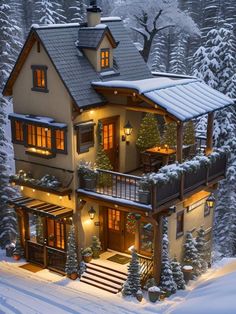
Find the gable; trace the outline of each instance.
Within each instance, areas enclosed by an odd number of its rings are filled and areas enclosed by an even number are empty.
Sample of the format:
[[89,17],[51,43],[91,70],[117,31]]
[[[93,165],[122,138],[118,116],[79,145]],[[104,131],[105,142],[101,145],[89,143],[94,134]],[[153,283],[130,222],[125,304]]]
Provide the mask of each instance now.
[[[86,108],[90,106],[98,106],[105,103],[105,99],[96,92],[91,85],[91,81],[108,80],[112,80],[112,77],[104,78],[100,77],[88,60],[79,50],[76,45],[78,38],[79,24],[66,25],[56,26],[40,27],[32,29],[30,34],[19,58],[4,89],[4,95],[11,95],[14,82],[21,68],[20,65],[23,62],[27,55],[26,51],[30,45],[31,37],[38,39],[42,44],[57,72],[74,102],[80,108]],[[129,37],[122,21],[118,20],[112,21],[107,19],[105,23],[109,28],[113,36],[119,44],[114,51],[114,60],[119,72],[119,79],[124,80],[138,80],[152,77],[151,73],[141,56]]]

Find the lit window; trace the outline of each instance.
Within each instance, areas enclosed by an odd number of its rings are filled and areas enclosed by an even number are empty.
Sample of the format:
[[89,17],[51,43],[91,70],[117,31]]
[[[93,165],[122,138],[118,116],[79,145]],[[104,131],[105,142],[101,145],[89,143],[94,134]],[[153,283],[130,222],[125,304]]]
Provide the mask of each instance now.
[[19,142],[23,142],[24,139],[23,134],[23,122],[15,120],[14,123],[13,138],[14,141]]
[[32,125],[29,124],[27,127],[28,129],[27,136],[28,142],[27,140],[28,145],[38,147],[40,148],[51,149],[51,129],[50,129],[43,127]]
[[64,130],[59,130],[59,129],[55,131],[56,137],[56,150],[59,150],[64,151],[65,149],[65,134]]
[[102,49],[101,52],[101,69],[106,69],[110,67],[110,50],[108,49]]
[[184,233],[184,211],[177,213],[177,221],[176,232],[176,236],[177,238],[183,235]]
[[48,92],[47,87],[47,67],[45,66],[32,66],[33,76],[33,86],[32,90],[35,91],[37,91]]

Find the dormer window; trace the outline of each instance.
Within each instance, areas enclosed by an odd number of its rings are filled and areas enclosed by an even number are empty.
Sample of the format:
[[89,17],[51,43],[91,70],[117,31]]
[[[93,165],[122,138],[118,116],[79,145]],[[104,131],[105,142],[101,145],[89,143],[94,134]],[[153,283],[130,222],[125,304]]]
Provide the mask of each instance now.
[[38,65],[34,65],[30,68],[32,68],[33,82],[33,86],[32,91],[44,92],[48,92],[47,85],[47,67],[45,66]]
[[101,52],[101,70],[106,69],[110,67],[110,49],[102,49]]

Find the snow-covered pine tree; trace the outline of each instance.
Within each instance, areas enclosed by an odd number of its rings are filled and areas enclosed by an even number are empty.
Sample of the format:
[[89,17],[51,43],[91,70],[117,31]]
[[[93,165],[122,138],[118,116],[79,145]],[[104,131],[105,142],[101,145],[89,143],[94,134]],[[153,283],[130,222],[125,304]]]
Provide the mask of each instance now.
[[138,131],[138,134],[136,144],[137,146],[140,151],[144,151],[149,148],[156,146],[160,146],[161,141],[160,138],[160,133],[158,127],[157,121],[155,117],[152,113],[147,113],[143,119],[142,119],[140,127]]
[[136,296],[137,291],[141,289],[140,276],[140,268],[139,259],[136,251],[134,248],[132,249],[131,260],[128,266],[128,276],[123,288],[123,295],[129,295],[130,291],[132,295],[135,296]]
[[154,41],[153,47],[151,52],[151,56],[150,60],[151,66],[152,71],[157,72],[166,72],[166,38],[164,34],[158,34],[155,40]]
[[160,286],[162,290],[169,294],[172,294],[176,292],[177,288],[175,281],[174,282],[169,255],[169,250],[168,229],[168,218],[164,217],[163,220],[163,229],[162,250],[162,258],[161,273]]
[[71,17],[69,21],[75,23],[81,23],[85,22],[86,18],[86,8],[85,1],[83,0],[74,0],[73,3],[70,4],[69,11]]
[[185,289],[185,285],[184,276],[182,270],[181,265],[177,260],[175,257],[171,262],[171,267],[174,281],[175,281],[178,290],[183,290]]
[[81,277],[86,270],[86,263],[82,260],[80,263],[78,273],[79,277]]
[[164,127],[164,131],[162,139],[162,144],[164,145],[168,145],[170,147],[174,147],[176,146],[177,134],[177,124],[174,122],[170,123],[166,123]]
[[203,273],[207,271],[208,265],[207,261],[209,260],[209,256],[210,252],[209,251],[209,247],[207,247],[205,237],[205,231],[203,227],[201,226],[199,230],[197,231],[196,244],[196,248],[197,248],[200,259],[201,267],[201,272],[203,272]]
[[[235,150],[236,148],[236,113],[233,106],[215,113],[214,141],[215,145],[219,147],[227,144],[230,148],[230,153],[228,157],[228,166],[226,174],[226,179],[220,183],[217,194],[214,222],[214,241],[216,245],[216,249],[224,256],[233,256],[236,252],[235,238],[236,232],[236,212],[235,205],[236,201],[235,184],[236,162]],[[235,39],[231,26],[225,23],[224,27],[220,27],[212,30],[207,34],[206,46],[199,48],[195,55],[195,61],[194,74],[203,79],[210,86],[219,90],[232,97],[235,97],[236,88],[235,77],[236,62],[235,49]]]
[[19,232],[17,232],[17,234],[15,246],[13,253],[13,255],[19,255],[17,256],[22,257],[24,253],[23,248],[22,248],[20,239]]
[[35,23],[46,24],[56,24],[65,23],[66,19],[64,15],[64,11],[63,11],[61,3],[58,2],[60,1],[52,0],[39,0],[35,2],[35,12],[34,21]]
[[126,296],[131,296],[132,294],[130,286],[127,280],[123,285],[122,290],[122,292],[121,290],[123,296],[125,297]]
[[66,274],[69,275],[76,273],[77,274],[79,269],[78,268],[77,251],[76,246],[75,233],[75,229],[73,224],[69,233],[67,244],[67,255],[65,269]]
[[8,163],[9,165],[8,153],[9,149],[6,137],[5,129],[6,121],[6,110],[12,105],[8,98],[3,97],[2,92],[5,83],[9,75],[19,51],[21,45],[19,29],[14,18],[14,12],[9,4],[8,0],[2,0],[0,3],[0,174],[1,172],[0,179],[0,246],[3,247],[14,240],[16,236],[16,219],[14,209],[7,207],[7,200],[17,192],[9,186],[9,170]]
[[176,39],[172,46],[174,46],[172,51],[170,55],[170,67],[169,72],[179,74],[186,74],[187,70],[186,60],[187,62],[186,55],[186,39],[184,34],[180,34],[179,36],[176,36]]
[[198,251],[196,248],[196,243],[193,237],[191,232],[187,232],[184,247],[184,257],[183,262],[184,260],[184,265],[189,265],[193,267],[193,273],[195,276],[199,276],[201,273],[201,269],[200,258],[198,252]]

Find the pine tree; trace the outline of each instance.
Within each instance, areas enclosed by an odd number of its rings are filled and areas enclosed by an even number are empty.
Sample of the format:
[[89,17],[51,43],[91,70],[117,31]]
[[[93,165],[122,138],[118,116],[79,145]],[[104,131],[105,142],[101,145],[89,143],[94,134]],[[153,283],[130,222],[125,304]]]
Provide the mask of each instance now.
[[0,4],[0,174],[1,172],[0,179],[0,246],[3,247],[14,240],[16,236],[16,219],[14,210],[7,205],[7,200],[15,195],[16,191],[9,186],[9,180],[8,175],[9,175],[8,145],[5,132],[6,120],[6,109],[10,107],[11,103],[10,99],[3,97],[2,93],[3,87],[9,75],[19,51],[21,45],[19,29],[14,18],[14,11],[7,0],[2,0]]
[[75,0],[74,3],[74,5],[71,5],[69,8],[71,16],[71,22],[76,23],[81,23],[85,22],[86,18],[86,7],[84,1],[85,0]]
[[172,294],[176,292],[177,287],[175,282],[174,281],[172,272],[171,267],[171,265],[169,257],[169,250],[168,229],[168,222],[167,217],[163,218],[163,229],[162,250],[162,257],[161,274],[160,285],[161,289],[168,293],[168,294]]
[[185,34],[180,34],[177,38],[175,42],[172,44],[174,45],[173,50],[170,55],[170,67],[169,71],[172,73],[181,74],[186,74],[187,70],[186,61],[186,39],[184,35]]
[[79,277],[81,277],[86,270],[86,263],[82,260],[80,263],[78,273]]
[[123,292],[122,290],[123,295],[131,295],[128,293],[130,293],[134,296],[136,296],[137,291],[141,289],[140,276],[140,268],[139,261],[137,253],[135,249],[132,250],[131,260],[128,266],[128,276],[123,288]]
[[201,272],[201,265],[199,260],[200,258],[198,252],[198,251],[196,248],[196,244],[191,233],[192,232],[187,232],[184,247],[184,263],[185,265],[189,265],[193,267],[193,273],[195,276],[199,276]]
[[175,259],[173,259],[171,263],[171,267],[174,281],[175,281],[177,288],[177,289],[182,290],[180,289],[184,290],[185,289],[185,285],[184,276],[181,268],[181,264]]
[[[96,167],[100,169],[107,170],[113,170],[110,160],[102,146],[103,145],[99,145],[97,150],[96,161]],[[98,178],[98,185],[101,187],[107,186],[111,186],[112,184],[112,177],[110,174],[104,173],[99,173]]]
[[24,253],[23,248],[22,248],[20,239],[19,232],[17,232],[16,242],[15,244],[15,248],[13,252],[13,255],[17,255],[21,257],[22,257]]
[[184,126],[184,137],[183,141],[184,145],[193,145],[195,142],[195,129],[193,121],[191,121],[193,120],[186,122]]
[[156,146],[160,146],[160,133],[158,128],[157,121],[154,115],[150,113],[147,113],[143,119],[142,119],[140,127],[138,131],[138,134],[136,144],[138,148],[140,151],[144,151],[149,148]]
[[35,15],[34,19],[35,23],[46,24],[52,24],[65,23],[66,19],[65,20],[64,12],[62,8],[62,5],[55,0],[40,0],[35,3]]
[[70,275],[74,273],[78,273],[78,266],[77,253],[75,237],[75,229],[73,225],[72,224],[69,234],[68,238],[67,251],[67,256],[66,260],[65,271],[67,275]]
[[196,243],[196,248],[197,248],[200,259],[201,268],[201,272],[206,272],[208,267],[208,263],[207,262],[209,259],[209,253],[210,255],[209,249],[206,245],[205,235],[205,231],[202,226],[197,232]]
[[162,140],[162,144],[164,145],[168,145],[170,147],[174,147],[176,146],[177,134],[177,124],[174,122],[170,123],[166,123],[164,127],[164,131]]

